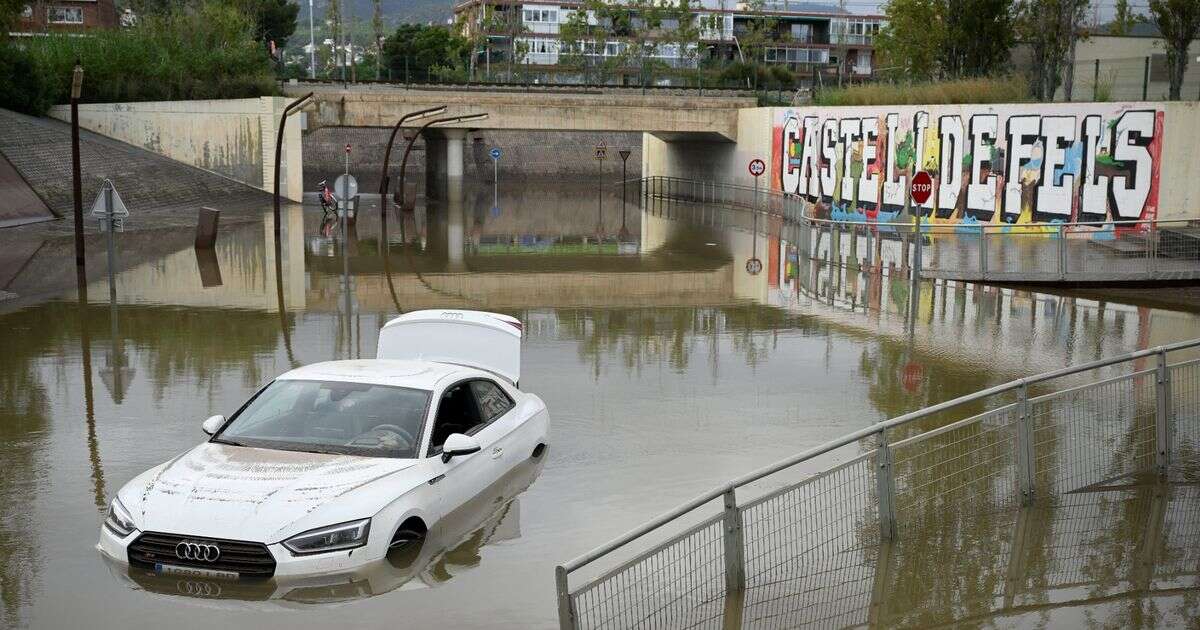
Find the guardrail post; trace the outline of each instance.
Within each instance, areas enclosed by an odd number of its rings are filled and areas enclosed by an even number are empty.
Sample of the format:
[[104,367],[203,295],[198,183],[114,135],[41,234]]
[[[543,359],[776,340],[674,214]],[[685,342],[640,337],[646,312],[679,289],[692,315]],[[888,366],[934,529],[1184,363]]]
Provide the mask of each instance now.
[[988,268],[987,235],[986,225],[981,225],[980,228],[980,279],[986,279]]
[[1067,257],[1065,235],[1065,224],[1060,224],[1058,230],[1058,264],[1059,280],[1066,280],[1067,263]]
[[1035,456],[1033,446],[1033,433],[1029,407],[1028,391],[1026,383],[1022,381],[1018,387],[1016,438],[1018,488],[1022,505],[1029,505],[1034,501],[1035,489]]
[[1156,451],[1155,464],[1159,475],[1166,476],[1169,465],[1172,448],[1171,440],[1172,418],[1171,408],[1172,400],[1166,351],[1160,348],[1157,353],[1156,378]]
[[744,540],[741,513],[736,502],[735,489],[731,487],[723,493],[724,514],[723,521],[724,562],[725,573],[726,593],[740,593],[745,590]]
[[568,589],[567,572],[564,567],[558,566],[556,569],[556,582],[557,598],[560,630],[575,630],[576,626],[574,616],[574,612]]
[[892,466],[892,454],[887,439],[886,430],[880,430],[879,435],[879,446],[877,450],[876,480],[877,484],[880,531],[881,540],[889,541],[895,539],[896,533],[895,493],[894,473]]

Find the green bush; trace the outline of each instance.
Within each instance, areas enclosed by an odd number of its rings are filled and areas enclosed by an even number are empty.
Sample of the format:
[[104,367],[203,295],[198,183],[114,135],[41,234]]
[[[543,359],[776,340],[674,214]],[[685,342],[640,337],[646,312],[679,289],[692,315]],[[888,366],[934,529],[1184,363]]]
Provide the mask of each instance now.
[[819,91],[814,98],[814,104],[829,106],[901,105],[910,104],[959,104],[1024,102],[1029,100],[1029,89],[1025,78],[1016,75],[1002,77],[965,79],[936,82],[898,83],[876,83],[846,88],[836,88]]
[[250,18],[228,4],[211,1],[195,5],[182,5],[165,13],[145,15],[135,27],[97,33],[87,36],[52,35],[27,39],[21,43],[46,83],[53,101],[60,103],[68,101],[74,63],[79,60],[85,71],[81,100],[85,102],[115,102],[239,98],[278,94],[278,88],[270,59],[262,45],[254,40],[254,26]]
[[44,114],[54,102],[52,90],[44,75],[36,66],[35,62],[27,52],[9,43],[0,44],[0,84],[6,87],[0,91],[0,107],[29,114],[38,115]]

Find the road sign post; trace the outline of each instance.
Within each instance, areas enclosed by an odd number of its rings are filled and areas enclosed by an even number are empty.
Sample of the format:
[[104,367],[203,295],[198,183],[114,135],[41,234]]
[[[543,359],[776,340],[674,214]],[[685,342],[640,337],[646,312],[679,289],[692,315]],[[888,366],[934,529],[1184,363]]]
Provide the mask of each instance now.
[[598,212],[597,235],[599,238],[602,228],[602,209],[603,179],[603,163],[606,158],[607,148],[605,141],[601,140],[595,148],[594,156],[598,164]]
[[502,154],[501,148],[494,147],[488,152],[493,161],[494,169],[494,175],[493,179],[494,189],[494,199],[493,208],[498,208],[498,162]]
[[752,203],[752,210],[754,222],[752,236],[752,255],[751,259],[747,261],[746,268],[747,272],[751,275],[757,275],[762,269],[762,263],[757,257],[757,233],[758,217],[760,208],[759,193],[759,177],[765,173],[765,163],[762,159],[756,158],[750,161],[748,165],[749,172],[754,178],[754,195]]
[[627,171],[627,161],[632,151],[623,149],[618,152],[622,160],[622,201],[621,224],[621,230],[620,235],[623,239],[627,235],[626,220],[626,209]]
[[932,193],[932,179],[927,171],[920,171],[913,176],[910,188],[910,209],[913,215],[914,235],[913,277],[918,279],[922,263],[922,239],[920,223],[921,210],[920,206],[928,200]]

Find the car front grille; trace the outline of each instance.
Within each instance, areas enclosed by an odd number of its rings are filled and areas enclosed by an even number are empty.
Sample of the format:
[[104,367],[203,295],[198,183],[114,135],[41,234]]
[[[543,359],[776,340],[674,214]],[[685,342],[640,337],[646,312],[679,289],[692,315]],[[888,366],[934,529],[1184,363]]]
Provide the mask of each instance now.
[[[212,570],[237,572],[241,577],[254,578],[271,578],[276,568],[276,563],[268,548],[262,543],[206,538],[149,532],[144,532],[127,549],[129,563],[134,566],[153,567],[158,563]],[[214,561],[191,560],[180,558],[176,552],[177,545],[182,542],[216,545],[220,550],[220,556]]]

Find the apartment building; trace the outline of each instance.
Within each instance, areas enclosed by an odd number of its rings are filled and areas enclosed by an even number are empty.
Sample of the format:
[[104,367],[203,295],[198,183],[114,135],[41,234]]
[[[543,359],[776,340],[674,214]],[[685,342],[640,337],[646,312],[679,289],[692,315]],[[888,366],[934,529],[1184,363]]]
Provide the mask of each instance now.
[[[717,67],[740,60],[783,65],[795,75],[802,86],[821,80],[869,80],[875,73],[874,38],[884,22],[883,16],[854,14],[837,5],[785,0],[769,0],[752,8],[747,3],[730,0],[693,0],[690,4],[690,18],[699,35],[695,41],[681,44],[669,35],[679,24],[667,19],[658,30],[662,41],[654,41],[656,33],[636,37],[648,46],[645,56],[669,68]],[[508,63],[519,64],[525,74],[560,83],[581,80],[578,67],[568,67],[562,63],[569,52],[594,67],[623,54],[635,38],[610,35],[579,41],[577,50],[569,51],[561,38],[562,28],[577,11],[584,10],[582,2],[523,2],[512,0],[465,0],[454,7],[455,18],[469,36],[480,35],[485,43],[476,50],[478,68],[504,68]],[[627,82],[638,74],[638,68],[620,68],[603,79],[608,82]],[[587,11],[587,25],[600,26],[593,12]],[[654,81],[661,83],[673,81],[669,72]]]
[[27,35],[50,32],[80,32],[96,29],[109,29],[118,27],[119,19],[113,0],[44,0],[26,3],[13,27],[12,35]]

